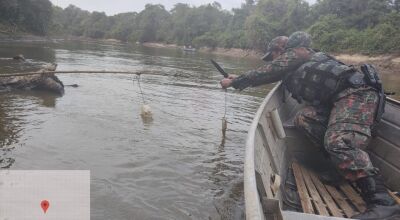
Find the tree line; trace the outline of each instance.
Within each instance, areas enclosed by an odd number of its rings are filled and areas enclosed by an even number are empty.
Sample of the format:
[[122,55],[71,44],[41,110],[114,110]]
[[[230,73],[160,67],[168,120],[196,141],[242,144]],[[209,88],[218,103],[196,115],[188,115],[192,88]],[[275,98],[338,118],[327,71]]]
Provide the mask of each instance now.
[[[39,35],[46,35],[51,27],[52,23],[53,6],[49,0],[0,0],[0,28],[2,29],[17,30],[32,33]],[[5,32],[4,30],[1,31]]]
[[230,11],[222,9],[220,4],[216,2],[196,7],[181,3],[177,4],[170,10],[159,4],[149,4],[140,12],[123,13],[108,17],[104,12],[89,12],[72,5],[64,9],[56,6],[52,6],[49,0],[0,0],[0,23],[12,23],[34,33],[42,35],[70,35],[101,39],[112,38],[128,42],[154,42],[173,43],[181,45],[252,49],[264,50],[266,42],[279,35],[287,35],[298,30],[308,31],[313,37],[314,47],[331,52],[352,52],[377,53],[400,52],[400,0],[319,0],[311,6],[305,0],[246,0],[240,8],[235,8]]

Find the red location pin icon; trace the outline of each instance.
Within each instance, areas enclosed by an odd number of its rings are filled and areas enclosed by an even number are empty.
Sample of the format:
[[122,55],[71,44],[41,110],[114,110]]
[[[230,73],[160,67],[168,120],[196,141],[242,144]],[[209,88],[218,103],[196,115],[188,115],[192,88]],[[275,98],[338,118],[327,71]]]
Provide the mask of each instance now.
[[45,213],[46,213],[50,205],[49,201],[45,200],[44,199],[41,203],[41,206],[44,212]]

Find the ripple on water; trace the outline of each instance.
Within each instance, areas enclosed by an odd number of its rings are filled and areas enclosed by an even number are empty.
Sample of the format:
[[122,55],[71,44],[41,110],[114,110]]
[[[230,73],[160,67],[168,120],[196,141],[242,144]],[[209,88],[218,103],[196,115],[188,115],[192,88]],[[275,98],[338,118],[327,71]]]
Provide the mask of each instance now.
[[[79,74],[58,76],[66,84],[79,84],[78,88],[67,87],[64,97],[47,97],[43,94],[30,93],[23,95],[2,94],[0,99],[1,141],[11,148],[8,152],[2,150],[0,165],[9,163],[12,169],[91,169],[91,219],[243,219],[243,167],[244,147],[247,129],[262,97],[258,94],[266,93],[264,88],[246,93],[229,92],[227,116],[229,122],[225,147],[221,147],[221,119],[224,113],[224,92],[218,87],[220,76],[209,63],[209,58],[202,55],[186,55],[178,51],[113,46],[65,42],[43,51],[43,56],[35,59],[39,62],[57,61],[60,70],[84,69],[148,71],[153,70],[163,76],[140,76],[146,102],[153,108],[154,120],[151,124],[143,123],[139,115],[142,102],[137,85],[130,76],[107,74]],[[245,68],[247,64],[236,60],[220,59],[221,63],[231,68]]]

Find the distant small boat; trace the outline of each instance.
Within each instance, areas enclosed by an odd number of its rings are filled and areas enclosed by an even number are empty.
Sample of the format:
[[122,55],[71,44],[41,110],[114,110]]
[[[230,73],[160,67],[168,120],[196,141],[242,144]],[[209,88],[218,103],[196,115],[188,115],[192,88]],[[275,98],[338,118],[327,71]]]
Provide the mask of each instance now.
[[188,46],[184,46],[183,49],[185,51],[191,52],[195,52],[196,50],[197,49],[191,46],[186,47]]
[[[289,94],[279,82],[263,101],[255,116],[248,132],[244,170],[244,188],[246,215],[247,220],[279,219],[284,220],[334,220],[345,219],[365,210],[365,203],[354,186],[346,182],[337,186],[327,185],[320,181],[318,171],[312,169],[323,169],[328,168],[330,163],[327,163],[322,151],[317,148],[299,131],[293,126],[293,118],[297,111],[303,107],[286,94]],[[377,127],[376,134],[367,150],[374,165],[379,168],[387,186],[393,192],[400,191],[400,102],[392,99],[388,98],[382,121]],[[397,193],[392,193],[392,197],[396,197]]]

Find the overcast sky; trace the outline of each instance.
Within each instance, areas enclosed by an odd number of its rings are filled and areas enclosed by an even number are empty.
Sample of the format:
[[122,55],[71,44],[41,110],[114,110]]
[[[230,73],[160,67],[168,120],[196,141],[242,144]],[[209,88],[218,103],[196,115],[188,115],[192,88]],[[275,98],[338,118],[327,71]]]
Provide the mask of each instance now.
[[[97,11],[104,12],[108,15],[112,15],[124,12],[130,12],[134,11],[138,12],[144,9],[144,6],[149,3],[154,4],[161,4],[165,6],[168,10],[172,8],[176,3],[186,3],[192,5],[197,6],[214,2],[215,0],[49,0],[54,4],[63,8],[67,7],[70,3],[82,9],[90,11]],[[241,4],[245,2],[245,0],[217,0],[221,4],[223,8],[229,10],[233,8],[237,8],[241,6]],[[310,2],[315,2],[315,0],[306,0]]]

